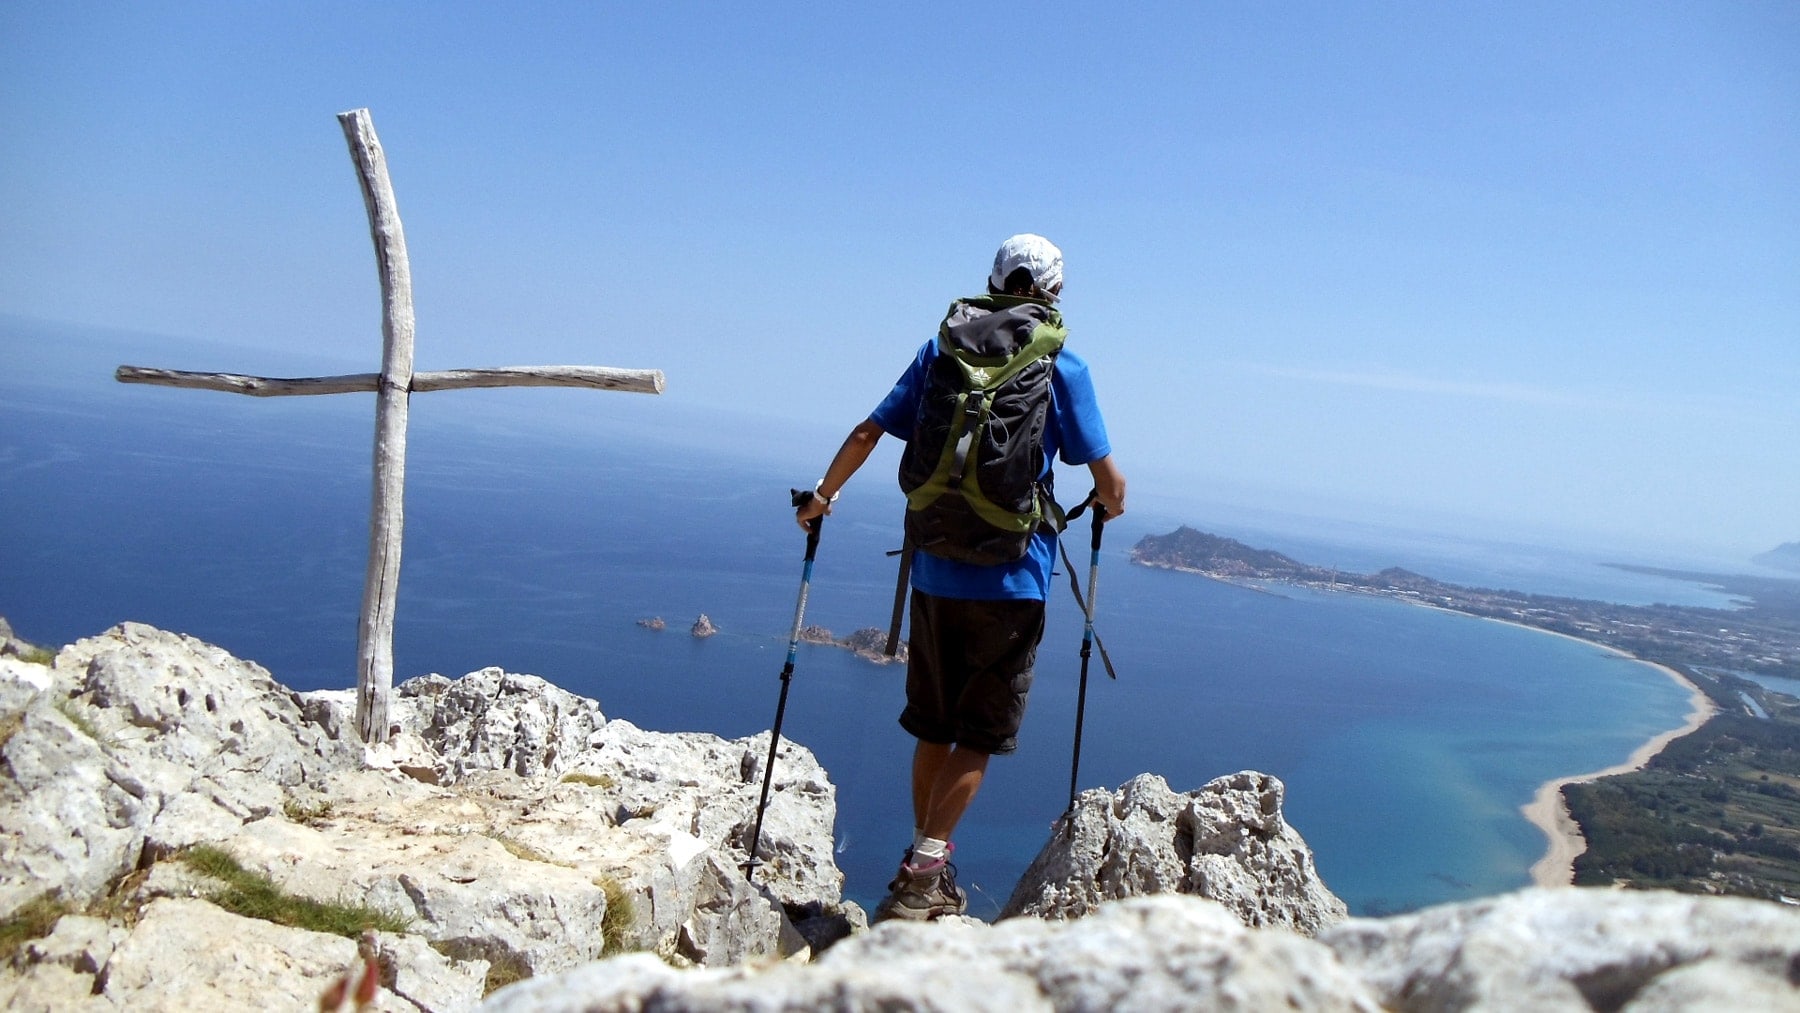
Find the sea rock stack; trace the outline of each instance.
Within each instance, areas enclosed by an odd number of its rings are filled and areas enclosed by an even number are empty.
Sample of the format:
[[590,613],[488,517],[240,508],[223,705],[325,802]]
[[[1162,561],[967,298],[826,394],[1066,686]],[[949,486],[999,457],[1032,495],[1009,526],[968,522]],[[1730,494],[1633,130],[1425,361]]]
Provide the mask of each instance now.
[[1062,920],[1086,916],[1105,902],[1149,894],[1188,894],[1218,901],[1249,928],[1282,927],[1310,936],[1348,916],[1346,906],[1321,881],[1308,846],[1283,817],[1283,784],[1268,774],[1244,771],[1216,779],[1193,791],[1178,794],[1159,775],[1141,774],[1114,792],[1094,788],[1080,794],[1073,809],[1054,825],[1051,838],[1021,878],[1000,917],[1027,915]]
[[704,639],[715,635],[718,631],[707,614],[701,613],[691,627],[691,635],[697,639]]

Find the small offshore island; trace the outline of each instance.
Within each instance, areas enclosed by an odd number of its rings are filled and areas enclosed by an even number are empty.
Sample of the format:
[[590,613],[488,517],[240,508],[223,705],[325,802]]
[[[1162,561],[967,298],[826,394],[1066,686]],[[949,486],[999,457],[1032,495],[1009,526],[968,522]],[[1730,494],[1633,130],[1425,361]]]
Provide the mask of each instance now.
[[1145,536],[1130,551],[1134,564],[1187,572],[1250,587],[1273,581],[1317,590],[1375,595],[1582,639],[1656,665],[1697,692],[1696,709],[1687,726],[1660,736],[1619,767],[1549,782],[1525,812],[1552,840],[1551,852],[1532,871],[1539,883],[1572,879],[1577,885],[1623,885],[1751,896],[1800,904],[1800,701],[1742,677],[1751,674],[1800,679],[1800,581],[1682,572],[1614,564],[1617,568],[1714,586],[1738,602],[1730,609],[1661,605],[1639,606],[1453,585],[1398,568],[1365,575],[1300,563],[1281,554],[1184,526],[1166,535]]

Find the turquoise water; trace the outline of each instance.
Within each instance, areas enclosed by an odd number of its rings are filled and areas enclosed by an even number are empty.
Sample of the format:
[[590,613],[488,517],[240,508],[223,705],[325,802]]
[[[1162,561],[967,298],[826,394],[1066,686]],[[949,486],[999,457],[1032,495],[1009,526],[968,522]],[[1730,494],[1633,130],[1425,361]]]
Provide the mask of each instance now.
[[[1124,551],[1144,532],[1129,515],[1110,529],[1101,571],[1100,628],[1121,673],[1116,683],[1092,666],[1081,785],[1107,787],[1152,770],[1183,790],[1245,767],[1274,773],[1288,784],[1287,816],[1313,846],[1327,883],[1358,912],[1395,910],[1522,887],[1545,842],[1518,812],[1543,780],[1611,765],[1686,714],[1686,695],[1656,671],[1574,641],[1362,596],[1245,588],[1128,565]],[[829,445],[794,454],[791,474],[664,443],[625,397],[569,394],[581,431],[543,431],[472,391],[452,412],[444,395],[416,397],[396,649],[397,674],[458,674],[488,665],[543,675],[643,727],[747,736],[770,726],[799,577],[802,537],[787,515],[786,486],[808,480]],[[368,500],[369,397],[252,400],[215,394],[98,384],[51,396],[0,385],[0,609],[27,638],[64,642],[130,619],[191,633],[264,664],[282,681],[301,689],[351,684]],[[896,727],[903,673],[830,648],[802,646],[784,732],[817,752],[839,787],[838,855],[851,897],[873,904],[910,834],[905,775],[912,742]],[[996,912],[1066,802],[1078,666],[1079,612],[1059,586],[1019,754],[998,761],[958,836],[958,861],[978,915]],[[839,632],[887,623],[898,498],[879,459],[826,524],[807,618]],[[723,632],[703,642],[684,631],[704,611]],[[661,634],[637,626],[648,615],[669,621]]]

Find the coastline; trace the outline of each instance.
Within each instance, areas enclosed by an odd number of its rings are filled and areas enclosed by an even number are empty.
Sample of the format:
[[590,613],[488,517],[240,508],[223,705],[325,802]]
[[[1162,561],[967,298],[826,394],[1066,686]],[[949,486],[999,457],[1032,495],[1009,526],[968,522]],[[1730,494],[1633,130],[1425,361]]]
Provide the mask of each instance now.
[[[1540,887],[1572,886],[1574,878],[1574,863],[1587,849],[1588,842],[1567,807],[1561,791],[1567,786],[1640,770],[1674,740],[1697,730],[1720,711],[1718,706],[1697,684],[1669,665],[1644,659],[1631,652],[1591,639],[1514,620],[1460,610],[1437,603],[1387,595],[1375,595],[1437,611],[1494,622],[1564,638],[1655,669],[1689,693],[1690,709],[1682,725],[1657,734],[1637,747],[1623,762],[1596,771],[1553,778],[1539,786],[1531,801],[1520,807],[1520,813],[1546,836],[1546,853],[1528,869],[1531,884]],[[1199,575],[1235,587],[1263,590],[1198,568],[1146,562],[1133,555],[1134,564]],[[1358,587],[1330,587],[1332,592],[1370,593]]]
[[1718,712],[1718,707],[1697,685],[1670,666],[1646,660],[1614,647],[1567,634],[1518,623],[1507,623],[1591,645],[1657,670],[1690,693],[1690,710],[1682,726],[1659,733],[1639,746],[1622,762],[1597,771],[1551,779],[1539,787],[1532,800],[1520,809],[1526,819],[1544,833],[1548,842],[1545,855],[1532,865],[1529,871],[1532,885],[1542,887],[1571,886],[1574,875],[1573,863],[1587,849],[1587,841],[1569,811],[1562,795],[1565,786],[1642,769],[1673,740],[1696,730]]

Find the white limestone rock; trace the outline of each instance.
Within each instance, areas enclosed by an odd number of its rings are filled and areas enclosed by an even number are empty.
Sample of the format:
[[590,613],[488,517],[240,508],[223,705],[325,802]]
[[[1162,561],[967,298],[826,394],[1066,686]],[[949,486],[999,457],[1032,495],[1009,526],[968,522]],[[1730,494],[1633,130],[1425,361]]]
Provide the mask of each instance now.
[[1351,920],[1321,933],[1317,938],[1373,989],[1387,1008],[1415,1011],[1463,1010],[1630,1011],[1735,1009],[1800,1010],[1800,912],[1789,906],[1739,898],[1703,897],[1669,892],[1571,889],[1528,891],[1390,918]]
[[[768,747],[767,734],[729,741],[712,734],[647,732],[624,720],[606,720],[595,702],[564,691],[540,679],[490,668],[453,680],[436,675],[404,681],[396,692],[396,720],[406,728],[417,728],[424,744],[440,756],[449,780],[462,783],[483,772],[504,770],[525,776],[580,779],[588,789],[580,798],[594,811],[606,812],[617,827],[664,836],[680,834],[717,851],[728,866],[742,866],[748,857]],[[776,761],[769,804],[763,819],[758,880],[782,906],[836,908],[842,904],[842,876],[832,857],[836,789],[811,752],[784,737]],[[308,694],[309,707],[328,707],[322,694]]]
[[408,680],[395,687],[396,722],[418,733],[443,759],[456,777],[473,770],[509,770],[521,776],[562,775],[607,721],[596,702],[565,691],[536,676],[513,674],[492,666],[453,680],[436,674]]
[[1196,791],[1177,793],[1155,774],[1138,775],[1115,793],[1096,788],[1080,794],[1073,811],[1059,819],[1048,842],[1018,882],[1000,917],[1024,915],[1061,919],[1084,916],[1108,900],[1162,893],[1190,894],[1220,902],[1249,927],[1285,927],[1309,935],[1346,917],[1346,907],[1322,882],[1305,841],[1282,817],[1282,782],[1267,774],[1246,771],[1215,779]]
[[[616,804],[621,826],[631,827],[643,820],[680,830],[719,851],[730,865],[740,866],[748,859],[770,742],[767,734],[729,741],[709,734],[644,732],[626,721],[614,720],[597,736],[594,748],[579,759],[579,771],[610,779],[615,785],[600,794]],[[811,752],[784,737],[778,750],[758,850],[761,861],[755,878],[782,904],[794,907],[813,904],[835,907],[840,903],[843,878],[832,857],[836,789]]]
[[[605,946],[651,949],[670,961],[719,965],[805,953],[782,904],[838,907],[842,878],[830,860],[834,790],[809,752],[784,740],[764,840],[765,872],[753,886],[739,872],[767,740],[661,735],[605,719],[597,704],[530,677],[489,669],[459,680],[415,679],[396,698],[394,735],[383,746],[366,748],[351,735],[354,695],[343,690],[297,696],[256,666],[199,640],[127,623],[65,649],[52,666],[0,659],[0,917],[48,892],[80,908],[125,882],[125,904],[202,903],[216,885],[172,859],[196,844],[215,844],[289,891],[325,901],[358,899],[414,919],[391,946],[390,986],[408,994],[456,994],[489,958],[515,973],[549,973],[597,957]],[[17,973],[0,969],[0,994],[25,1007],[61,1008],[111,976],[110,962],[138,959],[161,920],[125,947],[91,960],[100,970],[84,984],[75,963],[38,948]],[[401,986],[445,962],[439,949],[466,959],[451,980]]]
[[1310,940],[1283,928],[1250,929],[1224,907],[1202,898],[1164,894],[1104,903],[1085,918],[1063,922],[1016,918],[990,927],[964,920],[924,923],[887,922],[830,950],[814,965],[677,972],[643,956],[616,958],[501,989],[483,1001],[483,1011],[734,1011],[799,1009],[1146,1010],[1394,1010],[1418,1013],[1517,1011],[1565,1013],[1800,1009],[1800,911],[1768,902],[1664,893],[1565,889],[1535,890],[1398,917],[1347,921]]
[[414,919],[410,932],[444,946],[461,958],[505,961],[533,974],[563,969],[598,956],[604,941],[605,894],[588,876],[565,866],[514,856],[500,841],[482,834],[420,835],[374,825],[358,825],[350,832],[324,831],[279,820],[260,820],[220,845],[248,869],[266,874],[286,891],[325,902],[350,899]]
[[1349,975],[1326,947],[1284,931],[1251,931],[1218,905],[1194,898],[1158,895],[1105,905],[1088,918],[1062,924],[1022,918],[991,927],[963,921],[920,924],[891,922],[836,946],[811,967],[784,965],[765,970],[674,972],[639,959],[619,958],[553,977],[523,982],[494,993],[479,1008],[484,1011],[711,1011],[802,1009],[1073,1010],[1292,1010],[1373,1011],[1380,1009],[1369,989]]
[[127,623],[68,647],[56,658],[56,671],[77,681],[72,701],[101,733],[115,754],[159,760],[191,770],[256,816],[280,807],[280,788],[299,784],[322,772],[355,764],[355,754],[305,718],[296,695],[275,681],[260,665],[236,658],[219,647],[140,624]]
[[51,689],[53,682],[49,668],[45,665],[26,661],[11,657],[0,656],[0,720],[23,714],[34,700]]
[[[280,926],[231,914],[203,901],[166,899],[153,902],[107,963],[101,994],[115,1009],[316,1009],[319,995],[340,975],[360,968],[357,943],[347,938]],[[423,1008],[466,1009],[481,997],[480,979],[426,947],[407,947],[403,973],[395,949],[385,948],[378,936],[376,958],[382,974],[372,1010],[414,1013]],[[417,999],[430,995],[447,1005],[421,1008]],[[402,982],[414,992],[409,996],[395,993]]]
[[136,864],[155,803],[128,771],[109,758],[99,742],[63,713],[50,691],[35,696],[22,712],[6,718],[9,730],[0,746],[0,856],[0,917],[7,917],[34,898],[49,892],[79,903],[98,898],[113,880]]
[[[393,767],[428,783],[465,783],[484,772],[504,770],[523,775],[581,779],[589,789],[584,798],[594,809],[604,809],[618,827],[695,837],[739,866],[747,857],[767,736],[730,742],[709,734],[646,732],[627,722],[606,719],[595,702],[563,691],[539,678],[489,668],[454,680],[435,675],[405,681],[397,687],[393,714],[402,732],[416,728],[427,752],[440,758],[435,772],[427,769],[429,758],[396,761],[370,750],[369,765]],[[785,906],[840,906],[842,877],[830,859],[836,791],[810,752],[784,738],[760,848],[766,864],[759,878]],[[307,713],[330,728],[348,727],[348,694],[305,693]]]

